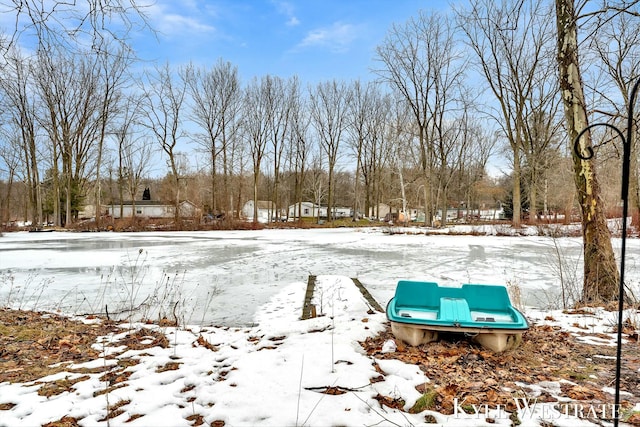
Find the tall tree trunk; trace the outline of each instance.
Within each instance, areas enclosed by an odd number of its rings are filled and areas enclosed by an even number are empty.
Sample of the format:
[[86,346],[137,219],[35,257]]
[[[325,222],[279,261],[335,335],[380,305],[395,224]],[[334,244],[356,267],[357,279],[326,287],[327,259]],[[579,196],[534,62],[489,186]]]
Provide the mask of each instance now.
[[257,223],[258,221],[258,173],[260,172],[254,171],[253,188],[253,223]]
[[96,173],[95,204],[95,227],[99,230],[101,226],[102,203],[101,196],[101,175],[100,171],[102,166],[102,159],[105,141],[107,133],[107,124],[109,113],[109,92],[112,87],[109,87],[104,97],[103,104],[104,109],[102,113],[100,132],[98,136],[98,152],[96,162]]
[[233,196],[230,187],[230,170],[228,157],[227,151],[228,149],[226,136],[223,130],[223,148],[222,152],[223,160],[223,204],[221,208],[222,209],[226,219],[232,219],[233,215]]
[[[537,215],[538,212],[537,207],[537,194],[536,185],[537,187],[536,179],[532,178],[530,182],[529,195],[529,224],[537,224],[538,220]],[[546,209],[542,210],[546,213]],[[534,173],[536,172],[531,172]]]
[[358,212],[359,191],[359,186],[360,178],[359,180],[361,166],[362,150],[363,141],[360,138],[358,142],[357,154],[357,158],[356,167],[354,173],[354,189],[353,210],[352,221],[356,221],[359,219]]
[[[582,214],[583,247],[584,251],[584,275],[582,303],[594,303],[617,300],[619,276],[611,243],[611,238],[607,223],[593,159],[584,159],[573,151],[574,178],[577,190],[578,200]],[[556,0],[556,6],[558,37],[558,56],[560,87],[565,110],[565,118],[571,144],[575,141],[581,131],[588,126],[587,114],[578,58],[577,24],[573,0]],[[586,131],[580,139],[578,148],[584,156],[591,150],[592,144],[591,132]]]
[[519,137],[521,130],[517,130],[515,142],[511,142],[511,146],[513,154],[513,172],[512,209],[513,214],[512,223],[513,228],[519,229],[522,224],[522,209],[521,190],[522,168],[522,164],[520,154],[520,147],[522,147],[522,140],[520,136]]
[[433,213],[431,207],[431,180],[430,159],[428,154],[428,150],[425,132],[424,128],[420,126],[419,131],[420,153],[420,163],[423,181],[424,191],[424,209],[425,213],[424,226],[432,226]]
[[441,218],[441,227],[446,227],[447,225],[448,216],[447,216],[449,204],[448,202],[447,187],[443,176],[446,172],[447,165],[443,162],[440,166],[441,170],[440,177],[441,182],[439,186],[439,190],[441,201],[440,199],[442,213]]
[[72,199],[73,195],[72,188],[73,184],[72,173],[72,160],[71,149],[70,145],[65,143],[65,150],[66,154],[63,157],[63,167],[65,183],[65,220],[63,226],[67,228],[73,223],[72,212]]
[[[121,140],[118,152],[118,185],[119,207],[119,217],[121,220],[124,216],[124,202],[123,198],[124,186],[123,166],[122,160],[123,151],[122,142]],[[135,214],[135,209],[132,213]],[[132,196],[132,201],[134,198]]]
[[61,188],[58,157],[57,142],[53,140],[52,147],[52,151],[53,163],[51,168],[52,174],[52,213],[54,217],[54,224],[56,227],[61,226],[61,211],[60,202]]
[[210,207],[211,213],[214,217],[218,214],[217,210],[216,201],[217,186],[216,185],[216,158],[215,147],[212,147],[210,152],[211,156],[211,194]]
[[333,164],[330,159],[328,175],[328,184],[327,207],[327,221],[332,223],[333,219],[333,196],[334,190],[333,186],[334,176],[334,171]]
[[638,154],[638,138],[637,125],[634,134],[631,147],[630,166],[630,185],[629,196],[631,201],[630,205],[634,208],[636,215],[632,211],[633,225],[636,227],[640,226],[640,176],[638,171],[639,163]]
[[[538,215],[537,203],[538,205],[537,195],[538,177],[538,173],[536,165],[531,165],[529,181],[529,224],[537,224],[538,220],[537,213]],[[547,213],[546,212],[546,204],[543,210],[543,214]]]
[[230,183],[231,179],[230,174],[230,169],[228,163],[226,148],[223,152],[223,198],[222,213],[224,213],[224,218],[229,219],[233,218],[233,197],[232,192],[230,188]]
[[[4,198],[0,198],[0,222],[8,222],[11,218],[11,203],[12,193],[14,178],[15,175],[12,171],[9,175],[5,185],[5,194]],[[29,217],[25,217],[25,219]]]

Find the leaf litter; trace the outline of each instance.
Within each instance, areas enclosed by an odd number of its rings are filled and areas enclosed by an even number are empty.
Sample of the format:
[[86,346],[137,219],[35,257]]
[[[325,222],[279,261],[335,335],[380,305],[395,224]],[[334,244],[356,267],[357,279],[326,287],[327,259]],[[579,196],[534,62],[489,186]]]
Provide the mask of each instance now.
[[[576,336],[556,326],[544,325],[532,325],[524,335],[522,343],[518,348],[500,353],[493,353],[474,343],[461,334],[441,334],[439,341],[421,345],[417,347],[409,346],[394,338],[389,326],[381,333],[360,343],[369,355],[380,360],[396,359],[419,367],[430,381],[415,388],[423,395],[431,394],[430,410],[452,415],[456,409],[455,404],[465,409],[487,405],[494,406],[499,405],[509,412],[518,411],[517,399],[535,395],[536,402],[556,402],[560,399],[567,399],[587,405],[600,405],[612,401],[612,396],[602,391],[613,386],[615,377],[615,347],[608,345],[595,346],[581,342]],[[638,344],[632,341],[624,344],[621,377],[621,411],[631,410],[640,396]],[[378,397],[385,406],[398,408],[397,400],[389,397]],[[383,352],[383,345],[390,340],[395,340],[396,352]],[[634,425],[640,425],[640,419],[632,417],[627,421]]]

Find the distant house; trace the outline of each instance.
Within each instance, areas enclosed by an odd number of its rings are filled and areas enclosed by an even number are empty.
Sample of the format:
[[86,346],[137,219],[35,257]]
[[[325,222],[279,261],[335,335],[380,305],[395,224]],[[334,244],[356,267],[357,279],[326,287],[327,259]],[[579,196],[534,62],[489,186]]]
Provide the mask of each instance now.
[[323,213],[326,217],[326,207],[323,211],[322,208],[315,204],[311,202],[302,202],[299,204],[297,203],[289,206],[288,210],[288,214],[289,218],[316,218],[320,215],[321,217]]
[[[122,216],[121,213],[121,208],[120,204],[112,204],[107,207],[108,211],[108,215],[116,219],[121,218],[130,218],[134,216],[134,208],[135,210],[135,217],[148,218],[175,218],[175,209],[174,205],[159,201],[143,200],[141,201],[126,201],[122,203]],[[180,218],[192,218],[196,216],[198,209],[192,202],[185,200],[178,205]]]
[[[275,203],[271,201],[257,201],[257,222],[266,223],[274,220],[280,215],[278,215]],[[254,200],[249,200],[243,205],[242,213],[244,217],[248,221],[254,221]]]
[[[300,204],[294,204],[289,206],[288,213],[289,218],[322,218],[327,219],[327,212],[328,208],[325,206],[319,206],[311,202],[303,202]],[[345,207],[333,207],[333,218],[342,218],[351,217],[353,212],[351,208]]]
[[333,217],[336,218],[344,218],[351,217],[353,213],[353,212],[352,208],[346,207],[333,207]]

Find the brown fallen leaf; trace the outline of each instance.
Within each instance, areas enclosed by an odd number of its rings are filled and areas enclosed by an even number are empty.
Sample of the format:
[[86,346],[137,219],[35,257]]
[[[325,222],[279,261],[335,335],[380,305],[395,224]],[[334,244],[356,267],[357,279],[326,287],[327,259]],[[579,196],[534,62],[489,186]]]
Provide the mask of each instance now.
[[77,419],[73,417],[65,416],[59,420],[47,423],[42,426],[43,427],[79,427],[78,421]]
[[200,335],[197,340],[196,342],[200,345],[214,352],[217,352],[219,348],[209,342],[201,335]]

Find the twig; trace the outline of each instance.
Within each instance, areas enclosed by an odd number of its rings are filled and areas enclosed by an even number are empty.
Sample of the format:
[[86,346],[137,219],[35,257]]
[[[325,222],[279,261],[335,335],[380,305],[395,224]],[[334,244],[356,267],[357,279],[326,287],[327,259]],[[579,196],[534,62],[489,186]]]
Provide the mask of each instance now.
[[[323,395],[316,403],[312,409],[307,417],[302,424],[303,427],[307,422],[309,419],[326,395],[324,393]],[[336,378],[336,379],[332,385],[331,387],[333,387],[338,380],[338,378]]]
[[322,386],[310,387],[306,387],[305,390],[314,391],[322,390],[326,390],[330,388],[333,388],[347,392],[347,391],[352,392],[358,391],[370,386],[370,383],[365,385],[353,388],[340,386]]
[[371,410],[383,419],[383,421],[386,421],[396,426],[401,427],[403,427],[401,425],[390,420],[386,417],[380,413],[366,401],[361,398],[361,397],[354,393],[353,393],[355,397],[365,404]]
[[176,329],[177,329],[179,322],[178,323],[178,318],[176,312],[177,307],[179,303],[179,299],[174,305],[173,310],[172,310],[176,325]]
[[298,422],[300,407],[301,394],[302,384],[302,379],[304,368],[304,353],[302,356],[302,361],[300,374],[299,385],[298,397],[297,401],[296,420],[295,425],[298,426]]
[[[110,416],[109,418],[110,408],[109,392],[110,388],[109,377],[105,373],[105,387],[106,409],[106,413],[105,417],[107,422],[107,427],[110,427]],[[106,347],[105,340],[103,340],[102,345],[103,355],[102,353],[103,361],[103,368],[107,373],[107,352]]]

